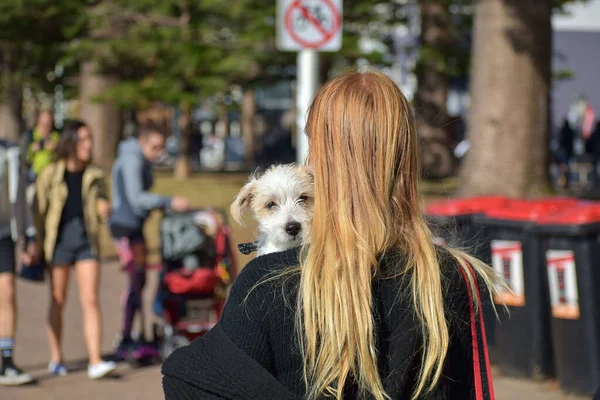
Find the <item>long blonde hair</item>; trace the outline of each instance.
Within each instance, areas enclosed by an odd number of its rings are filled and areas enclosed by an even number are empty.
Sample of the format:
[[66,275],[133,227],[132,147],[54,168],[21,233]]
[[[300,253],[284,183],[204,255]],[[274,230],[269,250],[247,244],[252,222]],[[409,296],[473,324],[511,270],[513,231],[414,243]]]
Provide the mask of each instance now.
[[[309,162],[314,169],[315,201],[310,245],[303,249],[300,265],[301,274],[298,299],[296,326],[304,362],[304,375],[310,400],[325,395],[341,399],[345,383],[351,378],[355,381],[362,396],[368,392],[378,400],[388,399],[378,372],[374,333],[372,281],[378,270],[378,258],[387,251],[400,248],[407,255],[407,262],[402,271],[411,271],[414,308],[422,326],[423,345],[421,370],[413,394],[414,399],[434,388],[440,377],[449,344],[449,333],[445,317],[439,264],[430,231],[422,215],[418,186],[420,172],[415,125],[409,104],[397,86],[384,74],[376,72],[353,72],[335,78],[325,84],[315,98],[309,112],[306,130],[309,140]],[[466,265],[467,261],[488,285],[493,285],[493,275],[484,264],[460,251],[450,249],[451,253],[468,274],[472,286],[474,281]]]

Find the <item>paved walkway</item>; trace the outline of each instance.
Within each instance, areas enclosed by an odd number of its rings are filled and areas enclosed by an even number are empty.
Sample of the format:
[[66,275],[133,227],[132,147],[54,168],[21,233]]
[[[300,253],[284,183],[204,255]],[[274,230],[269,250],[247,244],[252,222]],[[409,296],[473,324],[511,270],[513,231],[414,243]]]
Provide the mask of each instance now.
[[[18,363],[32,373],[39,381],[38,385],[18,388],[0,388],[0,400],[32,400],[36,399],[59,400],[83,399],[90,400],[121,399],[126,400],[131,399],[158,400],[162,398],[160,367],[156,366],[148,368],[134,369],[126,365],[120,365],[117,377],[99,381],[89,381],[85,374],[85,349],[81,332],[81,318],[76,285],[73,281],[70,288],[67,308],[64,320],[65,327],[64,332],[65,356],[72,372],[68,377],[56,378],[49,376],[45,369],[49,356],[44,328],[44,323],[48,300],[47,284],[33,284],[20,281],[18,285],[19,317],[19,332],[16,353]],[[122,288],[124,284],[123,277],[119,272],[116,263],[103,264],[101,291],[101,302],[104,315],[104,331],[103,348],[107,354],[111,351],[114,335],[119,327],[119,306]],[[567,396],[559,391],[555,384],[549,383],[536,384],[531,382],[498,377],[495,380],[497,400],[519,400],[524,399],[557,400],[561,399],[580,400],[589,399],[585,397]],[[146,295],[150,298],[157,280],[152,277]]]

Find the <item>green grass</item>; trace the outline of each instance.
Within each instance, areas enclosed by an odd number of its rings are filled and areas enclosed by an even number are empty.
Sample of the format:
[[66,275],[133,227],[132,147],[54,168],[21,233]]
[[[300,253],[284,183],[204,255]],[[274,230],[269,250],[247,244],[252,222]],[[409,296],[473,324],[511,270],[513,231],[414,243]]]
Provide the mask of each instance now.
[[457,177],[452,177],[442,180],[426,180],[422,181],[421,186],[421,191],[424,196],[450,196],[458,189],[459,185],[459,181]]
[[[174,179],[169,173],[157,173],[153,192],[165,195],[182,195],[189,199],[194,207],[203,207],[210,206],[226,210],[229,224],[232,229],[232,240],[235,245],[253,240],[254,236],[255,224],[249,213],[245,219],[247,226],[243,227],[234,222],[229,213],[229,207],[235,196],[239,192],[249,174],[199,174],[183,180]],[[160,212],[154,212],[147,222],[144,230],[150,254],[150,263],[156,263],[160,262],[159,252],[160,244],[159,230]],[[449,197],[457,185],[456,179],[428,182],[423,182],[422,191],[427,199],[445,198]],[[105,259],[114,259],[116,255],[107,227],[103,227],[100,236],[100,254]],[[244,266],[253,256],[244,256],[238,253],[239,266]]]

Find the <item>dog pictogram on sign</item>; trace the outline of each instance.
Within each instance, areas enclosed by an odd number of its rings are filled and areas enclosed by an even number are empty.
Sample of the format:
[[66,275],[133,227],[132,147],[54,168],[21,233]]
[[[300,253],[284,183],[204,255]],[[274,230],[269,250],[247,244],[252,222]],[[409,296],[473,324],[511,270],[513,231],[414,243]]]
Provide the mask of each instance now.
[[311,49],[321,51],[337,51],[341,48],[342,34],[342,0],[278,0],[277,35],[277,45],[280,50],[289,51],[299,51],[305,49]]

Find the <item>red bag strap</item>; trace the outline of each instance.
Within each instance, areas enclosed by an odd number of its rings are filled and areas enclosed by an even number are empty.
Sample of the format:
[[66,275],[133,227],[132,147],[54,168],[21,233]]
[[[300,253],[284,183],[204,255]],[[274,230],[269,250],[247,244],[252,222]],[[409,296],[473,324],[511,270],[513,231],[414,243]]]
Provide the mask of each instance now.
[[[470,321],[473,355],[473,368],[475,388],[476,400],[495,400],[495,396],[493,386],[485,328],[482,312],[480,308],[477,319],[475,312],[473,295],[466,272],[463,268],[459,268],[467,287],[469,301]],[[470,264],[465,264],[474,280],[476,291],[477,299],[481,299],[479,288],[476,275]],[[485,394],[483,382],[485,378],[489,390]],[[481,343],[478,337],[479,332],[481,335]],[[480,350],[480,343],[482,348]]]

